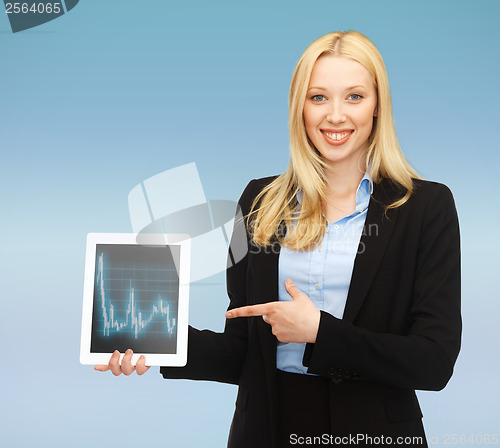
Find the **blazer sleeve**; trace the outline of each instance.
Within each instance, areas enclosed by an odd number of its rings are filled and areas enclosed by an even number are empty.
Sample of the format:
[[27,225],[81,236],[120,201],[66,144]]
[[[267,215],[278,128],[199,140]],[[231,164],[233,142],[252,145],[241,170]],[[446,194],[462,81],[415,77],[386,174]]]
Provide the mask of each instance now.
[[377,333],[354,325],[348,321],[338,319],[322,310],[316,342],[306,346],[303,362],[308,368],[308,372],[340,379],[371,381],[405,389],[442,390],[451,377],[454,365],[460,349],[462,327],[460,305],[461,288],[460,269],[460,239],[458,218],[452,193],[444,184],[436,184],[426,205],[417,255],[415,278],[412,295],[412,302],[408,318],[408,333],[403,335]]
[[[185,367],[161,367],[160,372],[164,378],[177,379],[207,380],[234,384],[238,384],[241,370],[246,355],[248,332],[248,319],[226,319],[224,332],[220,333],[209,330],[199,330],[189,325],[188,332],[188,359]],[[248,259],[248,235],[244,219],[238,219],[238,210],[244,217],[248,213],[254,196],[255,179],[248,184],[239,201],[231,239],[228,267],[226,271],[227,290],[230,300],[228,310],[246,305],[246,276]],[[239,262],[233,263],[233,256],[231,252],[240,253],[244,249],[244,254]]]

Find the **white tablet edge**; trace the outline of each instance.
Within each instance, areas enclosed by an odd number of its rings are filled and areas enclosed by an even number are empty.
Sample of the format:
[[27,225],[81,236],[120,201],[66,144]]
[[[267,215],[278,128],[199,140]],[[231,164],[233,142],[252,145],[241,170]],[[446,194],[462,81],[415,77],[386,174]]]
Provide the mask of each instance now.
[[[108,364],[111,353],[90,353],[93,306],[96,246],[98,244],[138,244],[157,245],[180,245],[180,264],[177,268],[179,275],[179,286],[177,348],[177,354],[168,354],[135,353],[132,357],[133,366],[142,354],[146,355],[146,366],[184,366],[187,362],[187,352],[190,270],[190,255],[191,241],[189,235],[177,234],[134,234],[112,233],[89,233],[87,236],[83,298],[80,355],[80,363],[85,365],[100,364]],[[123,352],[120,356],[120,363],[123,358]]]

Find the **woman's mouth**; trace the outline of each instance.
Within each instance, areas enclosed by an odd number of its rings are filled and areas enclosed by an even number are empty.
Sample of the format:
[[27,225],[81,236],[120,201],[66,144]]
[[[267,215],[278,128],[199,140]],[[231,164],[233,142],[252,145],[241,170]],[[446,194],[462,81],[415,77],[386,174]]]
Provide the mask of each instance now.
[[354,130],[329,131],[325,130],[320,130],[324,137],[327,142],[331,145],[341,145],[345,143],[350,137],[354,131]]

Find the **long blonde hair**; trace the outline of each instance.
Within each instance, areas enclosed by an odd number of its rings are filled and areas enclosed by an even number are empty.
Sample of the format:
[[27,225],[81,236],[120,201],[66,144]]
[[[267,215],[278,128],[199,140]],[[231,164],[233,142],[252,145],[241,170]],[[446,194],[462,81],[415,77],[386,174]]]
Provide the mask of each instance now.
[[[412,178],[420,178],[404,157],[399,145],[395,130],[388,77],[384,62],[376,46],[364,35],[356,31],[333,32],[320,37],[309,45],[300,58],[295,68],[290,85],[289,105],[290,162],[286,171],[263,189],[255,199],[248,216],[253,242],[260,246],[270,245],[274,237],[284,246],[297,250],[309,249],[317,246],[323,238],[327,222],[322,212],[322,205],[326,199],[327,183],[324,169],[326,165],[307,136],[303,115],[306,94],[314,64],[321,55],[341,56],[353,59],[363,65],[373,77],[377,93],[377,115],[374,122],[365,159],[365,170],[368,171],[374,183],[378,183],[384,178],[391,178],[402,186],[407,192],[402,198],[386,206],[386,210],[403,205],[412,194]],[[299,207],[297,196],[298,190],[302,190],[302,199]]]

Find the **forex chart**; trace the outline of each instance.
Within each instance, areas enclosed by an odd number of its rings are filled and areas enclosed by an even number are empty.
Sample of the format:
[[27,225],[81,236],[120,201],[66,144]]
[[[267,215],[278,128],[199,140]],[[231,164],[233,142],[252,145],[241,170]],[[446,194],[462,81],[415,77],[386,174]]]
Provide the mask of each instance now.
[[176,353],[179,279],[176,266],[179,256],[178,247],[173,247],[103,244],[97,244],[96,249],[91,352],[99,353],[117,350],[123,353],[128,347],[139,353]]

